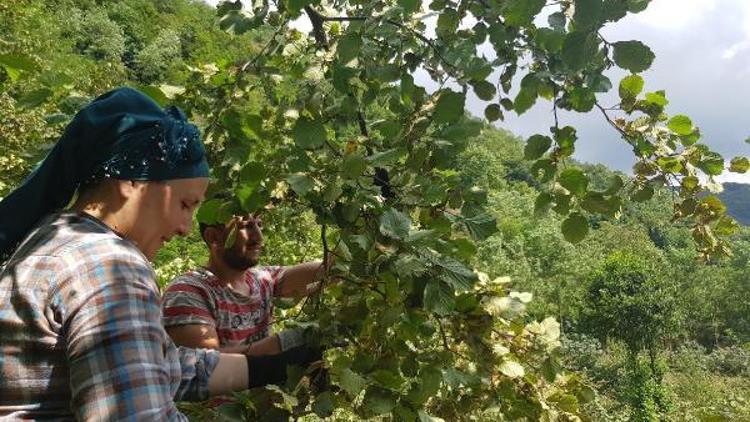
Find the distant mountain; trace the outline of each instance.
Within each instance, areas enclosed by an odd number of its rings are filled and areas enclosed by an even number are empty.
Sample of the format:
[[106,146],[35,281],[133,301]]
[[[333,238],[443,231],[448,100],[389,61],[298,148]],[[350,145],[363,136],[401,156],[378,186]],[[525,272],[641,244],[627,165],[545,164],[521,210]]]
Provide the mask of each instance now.
[[724,191],[718,195],[727,207],[727,213],[735,218],[739,222],[745,225],[750,225],[750,184],[734,183],[723,183]]

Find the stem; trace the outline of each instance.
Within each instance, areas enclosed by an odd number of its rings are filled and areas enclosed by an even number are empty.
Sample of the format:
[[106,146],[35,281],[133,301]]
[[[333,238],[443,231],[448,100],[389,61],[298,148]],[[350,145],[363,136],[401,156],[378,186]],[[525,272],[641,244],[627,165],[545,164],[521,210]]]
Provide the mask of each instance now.
[[608,114],[606,109],[597,102],[595,105],[601,112],[604,116],[607,122],[618,131],[621,135],[628,143],[632,145],[631,141],[628,134],[613,121]]
[[461,353],[451,349],[448,343],[448,339],[441,318],[435,317],[436,321],[438,322],[438,326],[443,345],[445,350],[455,355],[465,359],[470,360],[467,356]]

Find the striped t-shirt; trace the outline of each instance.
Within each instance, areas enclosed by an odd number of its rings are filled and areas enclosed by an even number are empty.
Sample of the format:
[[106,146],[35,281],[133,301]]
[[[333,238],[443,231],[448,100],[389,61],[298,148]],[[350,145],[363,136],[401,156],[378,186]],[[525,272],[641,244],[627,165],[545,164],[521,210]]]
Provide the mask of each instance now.
[[250,296],[240,294],[223,285],[215,275],[206,269],[202,268],[191,271],[174,279],[165,290],[162,303],[163,321],[165,327],[193,324],[213,326],[218,334],[221,347],[251,344],[268,336],[273,316],[273,298],[284,271],[282,266],[253,267],[245,273],[245,280],[249,285]]

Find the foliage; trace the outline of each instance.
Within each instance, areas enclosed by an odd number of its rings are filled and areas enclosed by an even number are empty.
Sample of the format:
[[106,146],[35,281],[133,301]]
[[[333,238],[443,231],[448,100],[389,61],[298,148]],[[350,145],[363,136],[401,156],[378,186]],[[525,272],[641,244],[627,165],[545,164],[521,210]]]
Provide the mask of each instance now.
[[631,353],[636,354],[642,350],[657,351],[662,341],[675,325],[675,289],[667,283],[668,277],[660,267],[664,263],[651,261],[637,255],[619,252],[615,252],[605,259],[600,268],[592,275],[593,279],[588,289],[588,302],[590,306],[582,317],[582,324],[588,332],[605,340],[609,338],[623,341]]
[[[292,263],[333,252],[337,261],[330,275],[341,281],[285,314],[321,329],[330,384],[318,391],[298,373],[288,385],[241,393],[238,407],[223,409],[224,417],[324,417],[332,413],[339,420],[385,417],[404,420],[547,420],[604,415],[636,415],[636,403],[662,403],[653,361],[635,372],[616,344],[559,349],[561,331],[574,337],[595,307],[587,297],[610,252],[618,248],[637,275],[628,286],[661,295],[680,287],[669,307],[679,319],[642,296],[628,302],[625,288],[616,290],[635,313],[650,318],[642,329],[648,344],[695,339],[708,346],[737,344],[750,336],[746,297],[742,275],[750,255],[743,229],[731,239],[736,257],[720,264],[715,258],[727,252],[727,237],[737,230],[719,201],[702,193],[724,161],[699,141],[699,132],[687,115],[666,116],[664,92],[643,92],[646,83],[637,73],[626,76],[617,87],[621,100],[616,111],[599,106],[597,95],[613,86],[604,73],[615,65],[636,73],[648,68],[654,55],[640,42],[603,40],[600,27],[643,9],[649,1],[591,0],[478,2],[416,1],[314,2],[222,2],[216,10],[195,2],[28,0],[22,5],[0,5],[0,23],[7,31],[0,40],[1,96],[0,135],[18,141],[16,159],[1,176],[9,189],[34,162],[37,150],[60,133],[61,124],[92,96],[120,83],[138,85],[159,101],[178,103],[203,128],[213,167],[212,198],[200,211],[201,220],[221,221],[238,212],[261,212],[266,223],[266,258],[269,263]],[[509,112],[523,113],[538,101],[551,101],[553,110],[598,111],[632,147],[638,160],[634,178],[571,160],[577,133],[550,115],[552,130],[523,142],[463,113],[473,95],[486,103],[485,117],[493,122]],[[206,259],[200,236],[194,234],[165,246],[156,261],[160,283]],[[738,363],[717,351],[715,367],[738,372]],[[665,280],[658,274],[671,265],[681,276]],[[308,21],[310,34],[293,29],[290,22]],[[596,365],[570,361],[589,352]],[[91,38],[107,24],[112,28],[100,41]],[[696,246],[711,266],[694,261]],[[189,407],[204,416],[214,412],[200,405]],[[596,401],[589,382],[605,393]],[[744,160],[736,159],[732,170],[745,170]],[[562,370],[563,363],[582,374]],[[70,30],[86,23],[91,29]]]
[[110,20],[106,12],[102,10],[91,10],[78,19],[74,14],[72,21],[80,26],[71,28],[77,40],[76,46],[80,52],[87,54],[96,59],[109,61],[120,62],[121,57],[125,51],[125,38],[123,30],[117,23]]
[[179,66],[182,51],[181,46],[181,41],[177,32],[170,29],[166,29],[159,33],[155,39],[147,46],[135,54],[135,64],[137,76],[139,80],[146,84],[158,82],[164,79],[168,70],[173,67]]

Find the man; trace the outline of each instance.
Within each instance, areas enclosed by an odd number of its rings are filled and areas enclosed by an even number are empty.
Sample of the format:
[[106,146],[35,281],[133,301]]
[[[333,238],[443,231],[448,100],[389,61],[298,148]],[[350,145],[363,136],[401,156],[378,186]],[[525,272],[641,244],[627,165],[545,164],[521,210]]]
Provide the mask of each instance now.
[[193,270],[173,280],[165,290],[162,307],[164,326],[176,344],[191,347],[217,349],[226,353],[243,353],[254,356],[273,355],[299,347],[305,343],[303,330],[289,330],[270,335],[273,313],[273,297],[302,297],[315,291],[325,271],[321,262],[310,262],[287,267],[276,266],[262,267],[257,266],[263,245],[262,222],[259,216],[248,215],[243,217],[236,217],[225,225],[200,225],[201,234],[209,249],[209,261],[206,267]]

